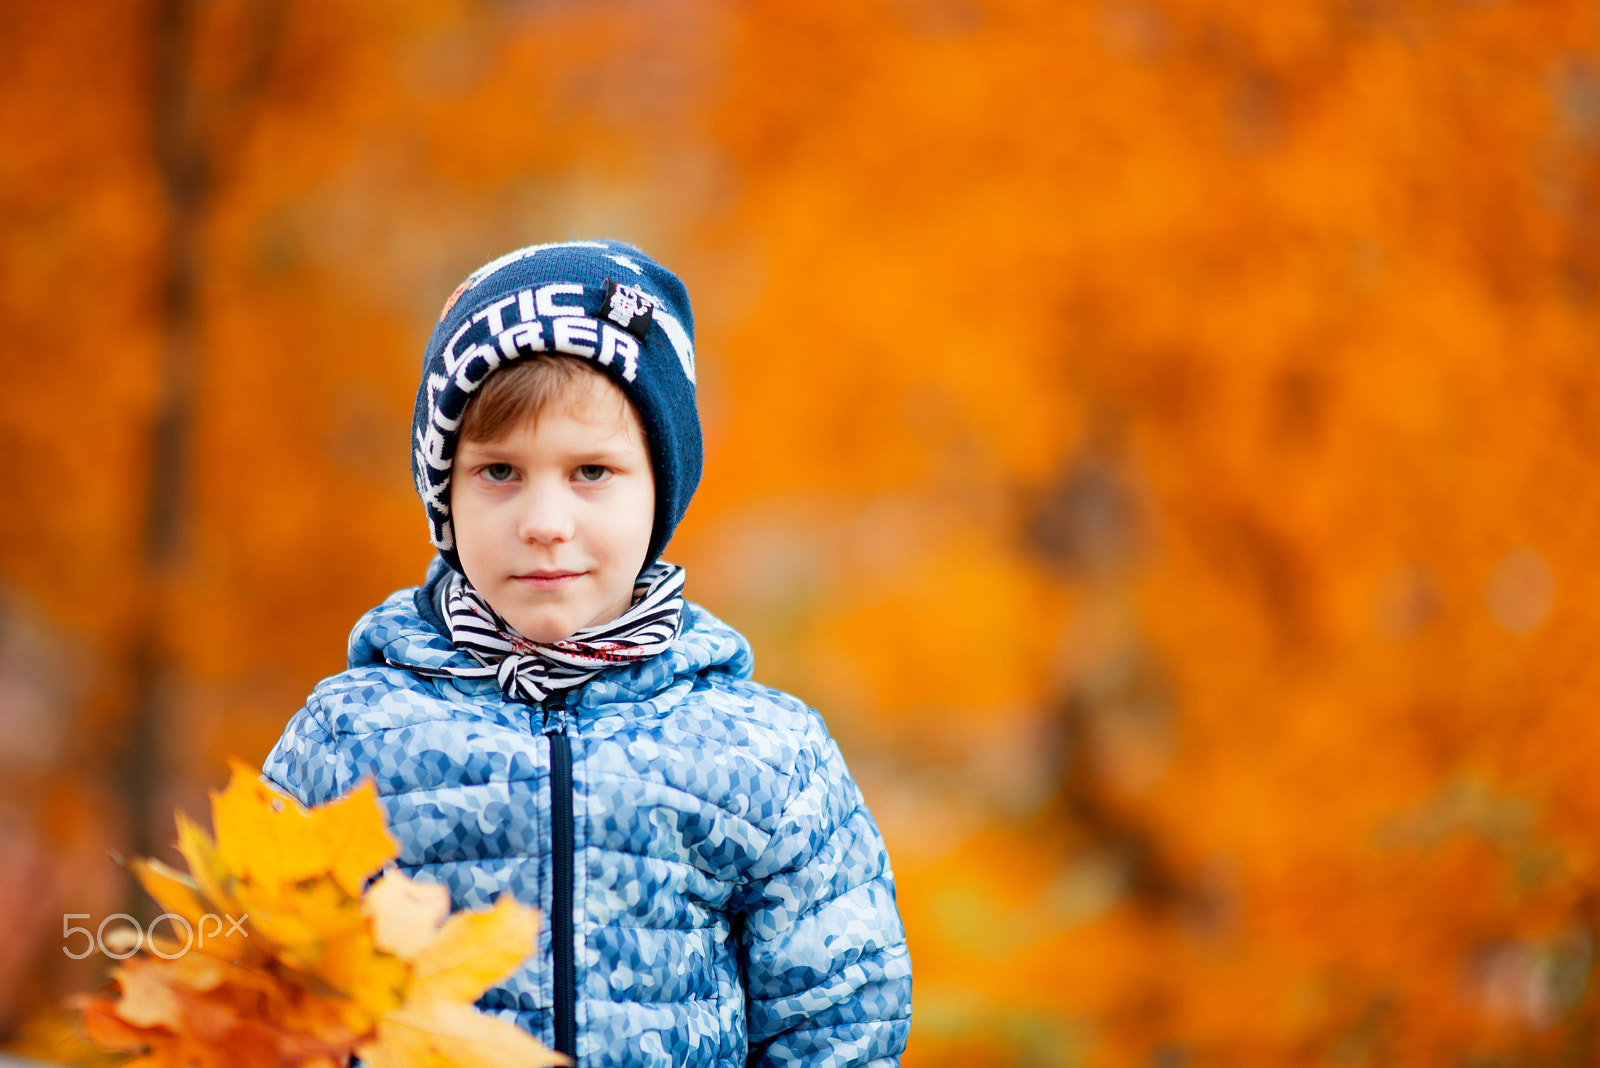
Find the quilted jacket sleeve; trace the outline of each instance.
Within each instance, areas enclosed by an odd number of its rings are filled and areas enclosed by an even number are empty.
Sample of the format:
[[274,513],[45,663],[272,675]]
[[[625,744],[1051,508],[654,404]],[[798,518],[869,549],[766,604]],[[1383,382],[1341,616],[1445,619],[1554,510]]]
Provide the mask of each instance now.
[[291,720],[263,764],[263,776],[307,806],[318,806],[341,796],[353,788],[360,776],[356,773],[349,748],[341,745],[324,724],[315,695]]
[[837,748],[818,719],[810,745],[803,750],[791,790],[771,841],[752,870],[744,902],[743,942],[751,1065],[832,1068],[848,1065],[894,1065],[904,1049],[910,1023],[910,962],[894,895],[893,876],[881,836]]

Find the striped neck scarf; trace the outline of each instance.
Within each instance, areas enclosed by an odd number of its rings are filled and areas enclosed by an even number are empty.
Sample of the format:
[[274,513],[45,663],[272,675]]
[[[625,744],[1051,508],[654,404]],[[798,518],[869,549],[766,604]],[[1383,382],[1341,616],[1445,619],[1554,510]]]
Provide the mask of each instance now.
[[563,641],[548,643],[533,642],[514,631],[460,573],[453,571],[439,587],[438,604],[454,645],[472,655],[483,667],[448,669],[457,677],[494,677],[508,699],[539,703],[554,692],[578,686],[606,668],[647,659],[666,650],[679,633],[683,611],[684,568],[659,562],[641,574],[634,585],[632,606],[616,619],[579,630]]

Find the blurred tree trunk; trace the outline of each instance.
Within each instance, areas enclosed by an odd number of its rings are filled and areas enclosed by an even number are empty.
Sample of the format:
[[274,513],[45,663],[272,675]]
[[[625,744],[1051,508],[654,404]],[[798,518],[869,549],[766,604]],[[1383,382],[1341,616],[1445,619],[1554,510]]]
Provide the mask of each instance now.
[[[135,638],[131,720],[120,775],[129,805],[135,853],[148,856],[166,816],[157,810],[162,776],[161,747],[170,722],[176,672],[167,638],[173,619],[174,594],[184,575],[192,513],[191,451],[202,372],[202,327],[206,224],[218,183],[246,137],[253,108],[263,91],[283,33],[288,0],[241,0],[228,4],[203,4],[195,0],[160,0],[152,11],[151,46],[153,69],[150,135],[166,208],[164,276],[161,283],[162,361],[160,387],[152,428],[144,548],[148,579],[146,622]],[[219,87],[203,84],[200,68],[207,29],[227,16],[243,16],[245,45]]]

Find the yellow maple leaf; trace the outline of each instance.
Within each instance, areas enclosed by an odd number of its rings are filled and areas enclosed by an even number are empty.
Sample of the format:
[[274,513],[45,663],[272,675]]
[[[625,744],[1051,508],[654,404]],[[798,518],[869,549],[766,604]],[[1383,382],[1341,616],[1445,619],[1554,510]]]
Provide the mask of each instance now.
[[[154,859],[137,858],[129,862],[128,867],[145,889],[166,912],[179,916],[190,925],[186,946],[205,954],[223,959],[245,962],[260,959],[243,928],[232,923],[233,917],[244,915],[231,897],[219,899],[205,893],[193,877],[177,871]],[[190,824],[192,846],[194,833],[201,833]],[[174,950],[169,948],[162,951],[170,955]],[[184,835],[180,822],[180,841]]]
[[248,767],[235,759],[229,784],[221,794],[212,794],[218,859],[229,871],[264,888],[274,888],[327,874],[352,897],[360,896],[363,880],[398,855],[398,846],[387,831],[374,786],[368,779],[342,798],[312,811],[268,786]]
[[469,1004],[430,998],[411,1004],[384,1017],[377,1025],[377,1040],[357,1046],[358,1055],[373,1068],[535,1068],[571,1064],[570,1059],[555,1052],[510,1023],[480,1013]]
[[519,903],[508,893],[501,896],[489,912],[461,913],[451,916],[435,938],[414,956],[411,998],[473,1001],[495,982],[509,975],[535,949],[538,926],[538,912]]
[[369,926],[363,925],[328,941],[315,973],[326,982],[349,995],[357,1007],[370,1018],[376,1018],[392,1010],[402,1002],[410,970],[403,960],[376,947]]
[[505,893],[488,912],[455,914],[438,925],[448,906],[448,897],[399,873],[389,873],[373,890],[364,904],[386,942],[407,954],[413,968],[404,1004],[378,1020],[375,1038],[358,1048],[359,1055],[374,1068],[534,1068],[571,1062],[513,1025],[478,1012],[471,1003],[491,985],[514,971],[536,946],[539,914]]
[[237,887],[237,904],[247,918],[250,929],[272,944],[282,957],[305,969],[314,969],[322,955],[324,942],[367,923],[358,902],[328,878],[303,880],[299,883],[263,887],[243,881]]
[[151,896],[168,912],[179,915],[192,924],[199,924],[211,908],[201,898],[195,881],[155,859],[137,858],[128,863],[127,867]]
[[222,863],[212,838],[185,814],[180,812],[176,816],[178,839],[177,848],[188,864],[190,877],[193,881],[199,894],[213,906],[231,914],[238,912],[232,891],[235,875]]
[[419,882],[397,872],[390,872],[373,884],[363,898],[362,909],[372,919],[374,941],[381,948],[409,962],[439,935],[439,930],[449,913],[450,903],[448,890],[440,884]]

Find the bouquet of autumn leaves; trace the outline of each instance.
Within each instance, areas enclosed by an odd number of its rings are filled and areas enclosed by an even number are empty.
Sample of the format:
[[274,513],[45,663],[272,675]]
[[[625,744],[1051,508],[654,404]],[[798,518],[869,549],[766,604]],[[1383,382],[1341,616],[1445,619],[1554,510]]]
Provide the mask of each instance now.
[[321,809],[308,811],[236,762],[226,791],[212,795],[215,841],[180,812],[177,845],[189,868],[187,875],[147,858],[129,866],[162,909],[201,933],[200,942],[129,933],[121,950],[141,948],[112,971],[120,993],[81,1001],[88,1037],[102,1048],[138,1055],[128,1063],[141,1068],[343,1068],[353,1055],[373,1068],[531,1068],[569,1062],[514,1026],[479,1012],[472,1003],[486,988],[515,969],[534,948],[539,914],[505,895],[488,912],[449,914],[448,891],[390,870],[363,892],[363,883],[397,855],[370,782]]

